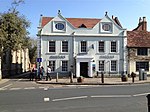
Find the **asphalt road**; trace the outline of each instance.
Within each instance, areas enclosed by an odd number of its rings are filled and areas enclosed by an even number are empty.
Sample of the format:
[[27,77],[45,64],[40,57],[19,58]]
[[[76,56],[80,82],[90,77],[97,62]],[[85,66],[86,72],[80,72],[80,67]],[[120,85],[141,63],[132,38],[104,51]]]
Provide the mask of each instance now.
[[25,89],[5,89],[0,91],[0,112],[147,112],[147,100],[146,95],[150,93],[150,84],[146,84],[142,85],[131,85],[113,86],[109,86],[103,85],[95,87],[85,86],[72,86],[55,88],[53,87],[47,86],[39,88],[38,86],[34,88],[29,87]]

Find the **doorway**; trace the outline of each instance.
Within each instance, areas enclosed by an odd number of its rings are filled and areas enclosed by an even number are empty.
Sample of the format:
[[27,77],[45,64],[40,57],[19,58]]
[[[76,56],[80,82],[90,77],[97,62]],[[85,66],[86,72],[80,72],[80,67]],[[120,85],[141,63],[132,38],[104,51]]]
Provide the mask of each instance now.
[[88,62],[80,62],[80,76],[87,77],[88,77]]

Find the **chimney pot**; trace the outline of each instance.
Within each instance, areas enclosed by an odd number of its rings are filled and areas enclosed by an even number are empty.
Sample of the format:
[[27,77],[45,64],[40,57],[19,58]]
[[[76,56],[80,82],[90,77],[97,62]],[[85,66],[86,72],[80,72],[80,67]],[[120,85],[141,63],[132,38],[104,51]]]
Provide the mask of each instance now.
[[146,17],[143,17],[143,22],[146,22]]
[[142,21],[141,16],[139,19],[139,23],[143,22]]

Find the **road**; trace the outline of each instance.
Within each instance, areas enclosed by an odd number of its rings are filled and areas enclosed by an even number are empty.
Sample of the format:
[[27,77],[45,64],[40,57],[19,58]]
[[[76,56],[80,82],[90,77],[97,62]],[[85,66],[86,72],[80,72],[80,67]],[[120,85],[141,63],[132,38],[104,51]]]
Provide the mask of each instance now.
[[118,86],[114,85],[112,86],[108,85],[90,86],[65,86],[45,85],[41,85],[34,83],[36,82],[31,82],[24,79],[13,79],[1,85],[0,86],[0,112],[147,112],[147,100],[146,95],[150,93],[150,84],[130,85],[122,85]]

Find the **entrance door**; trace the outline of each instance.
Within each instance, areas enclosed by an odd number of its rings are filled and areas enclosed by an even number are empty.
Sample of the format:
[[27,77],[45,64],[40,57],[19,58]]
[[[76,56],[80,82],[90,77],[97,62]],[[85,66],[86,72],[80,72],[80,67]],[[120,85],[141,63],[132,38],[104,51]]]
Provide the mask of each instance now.
[[88,62],[80,62],[80,76],[87,77],[88,77]]

